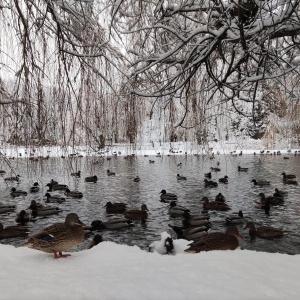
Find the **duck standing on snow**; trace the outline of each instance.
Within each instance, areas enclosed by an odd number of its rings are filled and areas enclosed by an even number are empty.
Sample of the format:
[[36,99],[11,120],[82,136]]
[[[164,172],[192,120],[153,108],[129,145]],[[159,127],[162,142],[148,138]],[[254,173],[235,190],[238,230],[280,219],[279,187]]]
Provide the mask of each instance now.
[[48,253],[54,253],[54,258],[59,258],[63,257],[70,256],[70,254],[62,254],[63,251],[66,251],[83,242],[85,234],[83,226],[84,225],[80,220],[77,214],[71,213],[66,216],[64,223],[58,223],[54,224],[31,236],[29,240],[22,246],[24,246],[42,251]]

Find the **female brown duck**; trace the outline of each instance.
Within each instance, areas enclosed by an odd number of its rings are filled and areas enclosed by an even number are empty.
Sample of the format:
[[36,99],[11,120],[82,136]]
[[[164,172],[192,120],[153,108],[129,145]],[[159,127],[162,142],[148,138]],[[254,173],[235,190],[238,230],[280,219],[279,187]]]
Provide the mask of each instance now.
[[257,228],[255,226],[253,222],[248,222],[245,227],[245,229],[249,228],[249,234],[251,238],[255,238],[256,236],[261,238],[268,239],[278,238],[283,236],[283,231],[279,229],[268,226],[264,226]]
[[54,253],[54,258],[59,258],[63,257],[70,256],[70,254],[62,254],[63,251],[66,251],[75,246],[83,242],[85,234],[83,226],[84,225],[80,220],[77,214],[71,213],[67,215],[64,223],[56,223],[33,235],[23,246],[35,249],[48,253]]
[[191,244],[190,246],[191,247],[184,251],[189,252],[196,253],[204,251],[221,250],[234,250],[239,246],[239,242],[238,239],[244,239],[240,234],[235,226],[231,227],[228,227],[225,234],[224,233],[216,232],[207,234],[202,237],[197,241]]

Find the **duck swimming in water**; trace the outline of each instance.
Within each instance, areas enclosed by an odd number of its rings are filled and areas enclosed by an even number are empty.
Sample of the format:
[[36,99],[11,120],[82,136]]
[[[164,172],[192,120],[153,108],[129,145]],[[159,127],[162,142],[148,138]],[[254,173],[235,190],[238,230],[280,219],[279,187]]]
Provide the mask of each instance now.
[[172,193],[167,193],[165,189],[163,189],[160,193],[160,195],[161,193],[160,198],[162,202],[173,201],[171,200],[176,201],[177,199],[177,195],[176,195]]
[[202,203],[203,201],[203,209],[206,210],[216,210],[225,211],[230,209],[230,208],[227,204],[217,201],[208,201],[210,200],[206,197],[203,197],[201,201]]
[[249,229],[249,234],[252,239],[256,237],[258,237],[266,239],[270,239],[279,238],[283,236],[283,231],[279,229],[269,226],[262,226],[258,228],[256,228],[253,222],[248,222],[245,227],[244,229]]
[[147,211],[148,211],[146,204],[142,204],[140,210],[129,210],[124,213],[125,218],[131,220],[143,220],[147,219],[148,215]]
[[121,202],[117,203],[106,202],[108,203],[104,206],[106,207],[106,211],[108,214],[123,213],[125,212],[126,208],[126,204]]

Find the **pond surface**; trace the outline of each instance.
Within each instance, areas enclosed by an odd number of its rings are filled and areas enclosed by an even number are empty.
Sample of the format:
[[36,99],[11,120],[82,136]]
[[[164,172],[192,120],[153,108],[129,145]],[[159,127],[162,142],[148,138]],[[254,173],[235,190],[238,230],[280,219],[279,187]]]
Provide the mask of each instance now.
[[[51,158],[35,162],[21,158],[9,161],[16,173],[21,175],[20,184],[6,183],[0,177],[1,202],[17,205],[16,212],[0,215],[0,221],[6,226],[15,225],[16,213],[28,207],[32,199],[42,202],[47,191],[46,184],[53,178],[59,182],[69,185],[70,189],[81,191],[84,195],[82,199],[67,198],[66,202],[58,205],[63,211],[57,215],[40,218],[35,223],[29,222],[29,228],[31,232],[35,232],[51,224],[64,221],[66,215],[71,212],[75,212],[85,224],[90,224],[94,220],[106,221],[111,218],[123,216],[121,215],[107,215],[104,206],[108,201],[126,203],[128,209],[139,208],[144,202],[149,209],[148,218],[145,223],[136,220],[133,227],[119,230],[106,230],[101,232],[107,240],[122,244],[135,245],[147,251],[150,243],[159,240],[162,232],[167,231],[175,238],[176,234],[167,227],[169,223],[181,226],[181,220],[171,217],[168,212],[169,204],[160,202],[160,191],[164,189],[178,195],[178,204],[188,207],[192,214],[198,214],[203,210],[201,200],[205,195],[212,201],[219,192],[224,195],[231,210],[224,212],[210,212],[211,230],[225,232],[226,228],[225,217],[241,209],[246,217],[255,222],[256,226],[269,225],[286,231],[284,237],[276,240],[265,240],[257,238],[251,241],[248,232],[243,229],[244,225],[238,225],[239,230],[244,236],[246,240],[240,242],[240,248],[259,251],[295,254],[300,254],[300,186],[283,185],[281,172],[294,173],[300,181],[300,156],[291,155],[285,160],[282,155],[244,155],[235,157],[230,155],[221,155],[212,160],[205,156],[191,156],[177,155],[157,157],[153,156],[146,157],[140,156],[126,158],[122,156],[116,156],[109,159],[97,157]],[[258,200],[258,193],[263,192],[267,195],[273,195],[275,188],[287,190],[288,194],[285,198],[284,205],[271,208],[270,216],[266,215],[263,210],[254,207],[253,201]],[[215,167],[218,160],[221,171],[212,173],[212,180],[217,180],[226,175],[230,178],[228,184],[219,184],[217,188],[204,188],[204,173],[210,172],[210,167]],[[41,188],[40,192],[22,197],[14,198],[9,194],[12,187],[28,191],[35,181],[39,182]],[[1,240],[0,243],[18,246],[28,239],[17,238]],[[271,186],[259,187],[253,185],[252,179],[271,181]],[[98,175],[98,183],[88,183],[84,181],[85,176]],[[0,163],[0,168],[7,172],[3,177],[12,176],[6,163],[3,159]],[[71,251],[86,249],[91,238]],[[73,178],[69,173],[81,170],[81,178]],[[237,172],[238,165],[249,168],[249,172]],[[178,173],[187,177],[187,181],[177,181],[176,177]],[[108,169],[115,172],[116,176],[107,176],[106,172]],[[141,182],[132,182],[136,174],[141,178]],[[56,191],[52,194],[59,194],[63,196],[63,192]],[[151,158],[156,163],[148,163]]]

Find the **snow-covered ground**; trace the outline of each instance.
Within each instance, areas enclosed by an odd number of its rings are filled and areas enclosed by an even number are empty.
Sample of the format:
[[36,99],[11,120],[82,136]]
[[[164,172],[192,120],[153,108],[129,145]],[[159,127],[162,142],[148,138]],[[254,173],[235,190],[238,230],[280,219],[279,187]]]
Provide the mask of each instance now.
[[164,255],[142,251],[136,246],[119,245],[111,242],[103,242],[91,249],[78,252],[72,252],[72,256],[54,260],[53,255],[22,247],[17,248],[7,245],[0,245],[0,259],[1,263],[0,284],[1,288],[0,299],[10,300],[21,299],[25,300],[56,299],[79,299],[124,300],[147,299],[151,300],[162,299],[167,300],[228,299],[232,300],[275,299],[299,299],[300,289],[299,280],[299,273],[300,255],[293,256],[258,252],[245,250],[204,252],[196,254],[184,253],[179,253],[175,255]]

